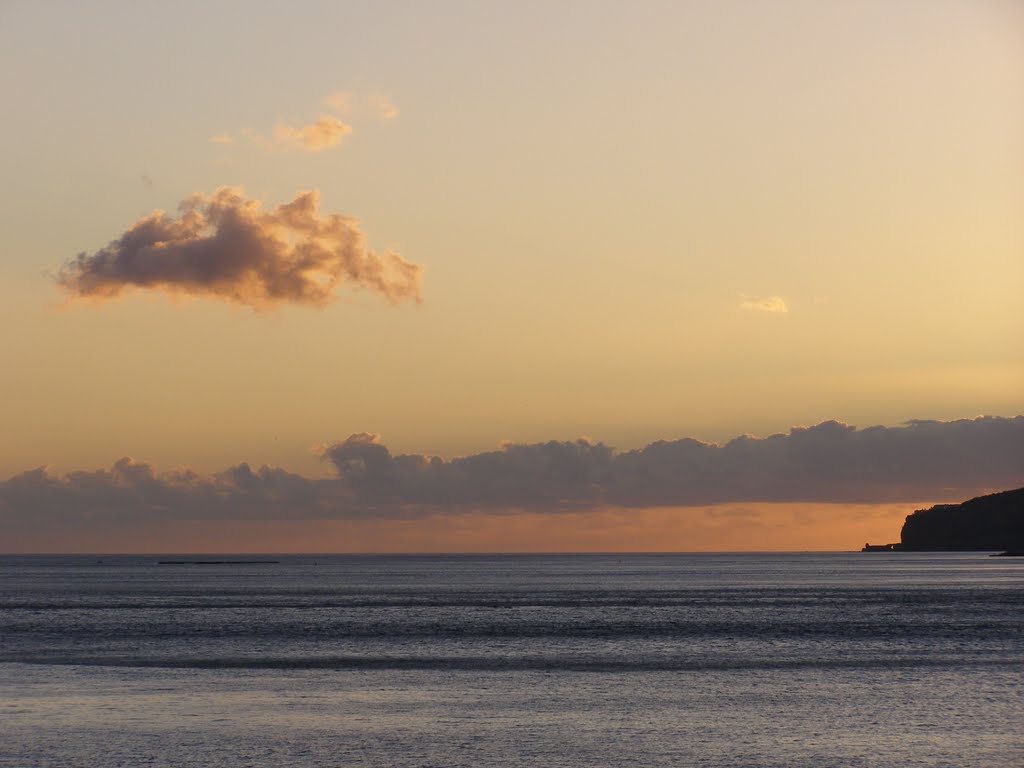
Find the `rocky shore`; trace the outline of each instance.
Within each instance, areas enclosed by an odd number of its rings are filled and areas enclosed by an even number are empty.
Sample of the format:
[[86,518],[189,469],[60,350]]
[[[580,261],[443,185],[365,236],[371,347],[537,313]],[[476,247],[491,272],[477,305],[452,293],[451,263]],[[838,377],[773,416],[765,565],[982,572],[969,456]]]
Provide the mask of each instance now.
[[1024,488],[974,498],[959,504],[944,504],[913,512],[904,522],[899,543],[877,545],[865,544],[863,552],[908,551],[989,551],[1013,554],[1024,551]]

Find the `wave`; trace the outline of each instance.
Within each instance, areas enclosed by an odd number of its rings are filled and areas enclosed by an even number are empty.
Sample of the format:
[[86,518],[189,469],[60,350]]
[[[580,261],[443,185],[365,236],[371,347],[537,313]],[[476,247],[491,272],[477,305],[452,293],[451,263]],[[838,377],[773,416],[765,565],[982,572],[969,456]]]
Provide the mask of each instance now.
[[794,591],[733,594],[724,593],[627,593],[540,595],[535,594],[505,595],[462,593],[451,595],[424,594],[388,595],[345,595],[297,591],[255,594],[206,590],[200,595],[177,595],[159,592],[97,597],[88,595],[64,596],[49,598],[0,596],[0,611],[151,610],[156,609],[223,610],[442,608],[469,609],[519,609],[542,608],[577,609],[602,608],[727,608],[734,609],[804,607],[841,603],[846,606],[863,606],[905,604],[918,609],[941,607],[957,608],[967,602],[973,606],[1024,607],[1024,595],[1016,590],[990,588],[986,590],[919,590],[911,596],[895,595],[889,591],[815,591],[806,593]]
[[134,668],[203,669],[369,671],[379,670],[497,672],[510,671],[563,672],[689,672],[779,670],[840,670],[845,669],[888,670],[912,668],[1024,667],[1024,661],[999,658],[884,656],[861,658],[767,659],[753,660],[748,658],[718,659],[571,657],[522,657],[356,656],[216,657],[65,656],[26,655],[18,657],[0,658],[0,664]]

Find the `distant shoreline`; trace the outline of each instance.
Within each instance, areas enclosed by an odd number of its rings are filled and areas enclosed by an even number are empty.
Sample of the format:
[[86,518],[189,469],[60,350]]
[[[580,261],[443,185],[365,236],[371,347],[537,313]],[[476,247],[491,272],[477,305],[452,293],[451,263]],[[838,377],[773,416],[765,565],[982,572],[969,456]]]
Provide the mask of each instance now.
[[866,543],[861,552],[947,552],[970,551],[999,553],[1004,556],[1017,556],[1024,552],[1024,487],[973,498],[958,504],[940,504],[927,509],[915,511],[905,519],[898,543],[875,545]]

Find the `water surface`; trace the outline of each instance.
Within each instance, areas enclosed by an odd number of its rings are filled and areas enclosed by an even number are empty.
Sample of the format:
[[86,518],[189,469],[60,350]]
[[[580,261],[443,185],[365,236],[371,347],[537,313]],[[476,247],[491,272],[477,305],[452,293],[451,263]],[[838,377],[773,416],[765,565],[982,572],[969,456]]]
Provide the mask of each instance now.
[[414,766],[937,766],[1010,766],[1024,763],[1024,561],[968,553],[507,556],[367,556],[277,557],[277,564],[158,565],[171,557],[3,557],[0,563],[0,763],[5,766]]

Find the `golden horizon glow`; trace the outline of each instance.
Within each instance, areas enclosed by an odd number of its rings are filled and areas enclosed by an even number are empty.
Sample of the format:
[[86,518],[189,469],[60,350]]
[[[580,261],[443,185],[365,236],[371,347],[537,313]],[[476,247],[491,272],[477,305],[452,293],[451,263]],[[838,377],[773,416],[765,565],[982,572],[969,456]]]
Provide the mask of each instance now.
[[[440,515],[413,520],[309,521],[248,521],[243,528],[228,521],[174,523],[137,530],[100,529],[81,535],[52,533],[22,542],[17,549],[5,549],[4,555],[23,552],[113,554],[224,554],[257,553],[386,554],[419,553],[449,554],[601,552],[856,551],[865,543],[889,543],[899,540],[899,530],[906,515],[939,502],[892,505],[750,504],[697,508],[630,510],[613,509],[588,513],[493,515],[480,514]],[[736,517],[743,518],[746,528],[736,526]]]
[[[385,435],[393,453],[450,457],[482,453],[502,442],[538,444],[590,435],[621,451],[685,437],[720,443],[747,432],[764,436],[834,420],[861,427],[1024,414],[1024,98],[1024,5],[1004,0],[952,3],[813,2],[602,5],[576,3],[483,6],[458,0],[394,12],[312,0],[298,14],[271,14],[259,6],[60,8],[20,3],[0,11],[0,79],[11,107],[0,156],[8,183],[0,191],[4,255],[0,261],[1,479],[46,465],[63,474],[110,466],[126,455],[207,475],[246,460],[318,478],[329,472],[308,447],[364,432]],[[507,516],[483,526],[477,538],[445,525],[450,541],[500,542],[499,525],[520,543],[571,540],[557,524]],[[365,534],[376,542],[443,541],[396,525]],[[79,294],[123,299],[62,307],[54,276]],[[829,531],[853,532],[823,516],[806,540],[836,543]],[[248,197],[212,211],[217,190],[241,188]],[[737,524],[735,546],[762,536]],[[198,215],[210,226],[191,229],[186,218]],[[653,527],[674,523],[645,511]]]

